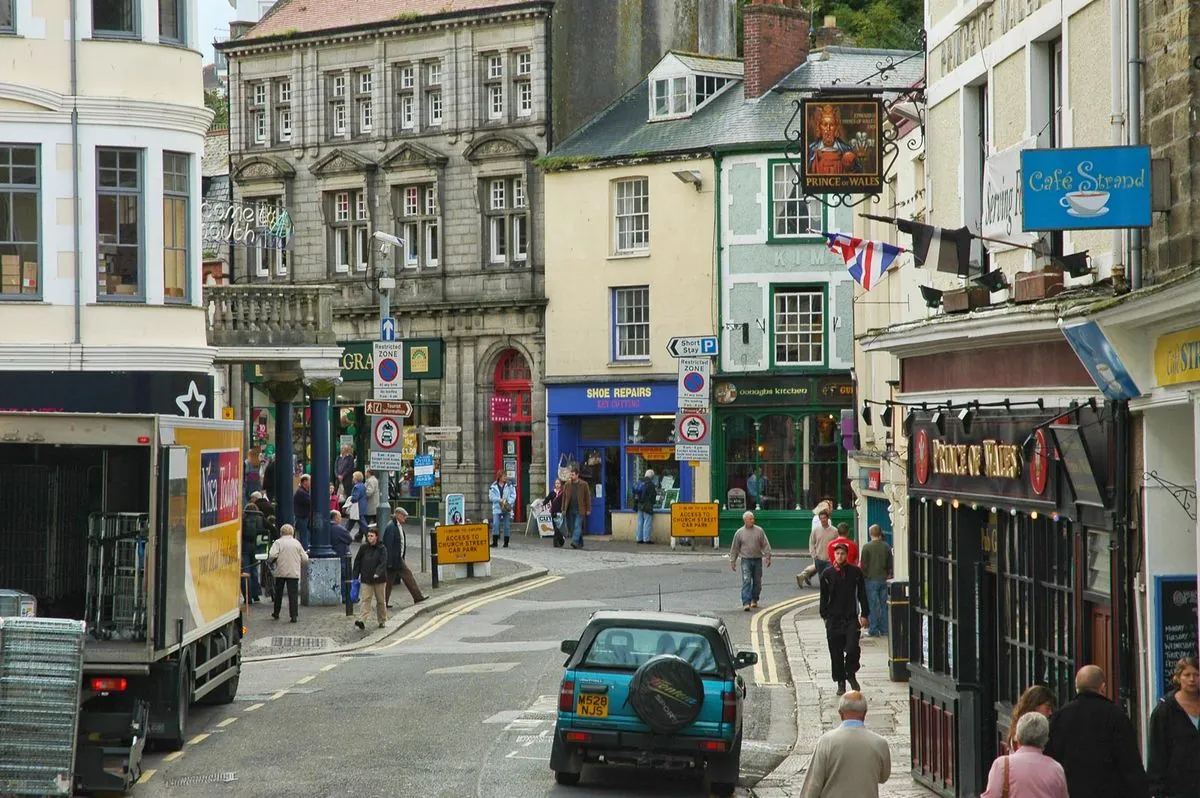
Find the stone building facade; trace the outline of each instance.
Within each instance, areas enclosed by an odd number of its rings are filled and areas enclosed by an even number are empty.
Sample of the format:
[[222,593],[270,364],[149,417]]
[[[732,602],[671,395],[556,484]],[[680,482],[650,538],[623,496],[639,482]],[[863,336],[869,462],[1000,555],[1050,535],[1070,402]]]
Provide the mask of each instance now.
[[[439,443],[441,490],[466,494],[468,516],[485,514],[486,491],[498,468],[515,460],[522,505],[544,492],[543,454],[543,314],[542,189],[533,160],[546,152],[548,132],[547,51],[550,4],[481,0],[456,4],[456,11],[373,18],[369,8],[347,2],[279,4],[244,36],[220,46],[230,59],[231,177],[236,199],[262,208],[261,224],[275,218],[270,208],[285,208],[294,227],[290,247],[235,247],[233,270],[235,282],[325,284],[335,290],[334,326],[339,342],[372,341],[379,336],[377,279],[388,271],[397,278],[390,305],[398,323],[397,338],[432,346],[441,357],[441,379],[423,379],[413,399],[420,424],[463,427],[457,440]],[[361,462],[368,451],[360,404],[369,396],[370,384],[345,382],[335,398],[335,434],[349,436]],[[380,230],[405,239],[406,248],[381,247],[371,234]],[[498,392],[506,410],[493,411]]]

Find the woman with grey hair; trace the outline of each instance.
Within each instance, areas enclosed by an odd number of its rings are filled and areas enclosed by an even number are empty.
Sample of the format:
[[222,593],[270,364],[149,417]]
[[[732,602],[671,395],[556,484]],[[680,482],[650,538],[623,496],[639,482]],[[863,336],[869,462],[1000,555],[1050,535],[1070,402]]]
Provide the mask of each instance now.
[[1014,737],[1017,748],[1013,753],[993,760],[986,788],[980,798],[1069,798],[1064,769],[1058,762],[1042,753],[1049,740],[1049,720],[1039,712],[1033,711],[1023,715],[1018,719]]

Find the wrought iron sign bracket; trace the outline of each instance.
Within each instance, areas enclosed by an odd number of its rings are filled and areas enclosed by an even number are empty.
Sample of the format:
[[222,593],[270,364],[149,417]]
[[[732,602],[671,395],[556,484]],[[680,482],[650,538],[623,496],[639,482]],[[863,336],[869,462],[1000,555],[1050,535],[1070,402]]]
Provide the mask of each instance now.
[[1177,502],[1192,521],[1197,521],[1197,512],[1196,508],[1197,494],[1196,490],[1188,486],[1176,484],[1159,476],[1155,470],[1143,473],[1144,484],[1148,485],[1152,482],[1167,491]]

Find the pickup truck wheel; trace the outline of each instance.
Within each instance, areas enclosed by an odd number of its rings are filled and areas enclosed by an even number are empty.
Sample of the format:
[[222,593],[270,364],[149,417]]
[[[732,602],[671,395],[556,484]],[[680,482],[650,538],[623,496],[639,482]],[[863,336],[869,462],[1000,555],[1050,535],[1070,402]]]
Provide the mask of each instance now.
[[673,733],[693,723],[699,715],[704,699],[703,683],[698,673],[686,660],[674,655],[662,654],[651,658],[635,671],[630,683],[629,692],[630,703],[639,718],[657,733]]
[[555,779],[558,784],[569,786],[574,786],[579,783],[581,776],[580,772],[555,771]]

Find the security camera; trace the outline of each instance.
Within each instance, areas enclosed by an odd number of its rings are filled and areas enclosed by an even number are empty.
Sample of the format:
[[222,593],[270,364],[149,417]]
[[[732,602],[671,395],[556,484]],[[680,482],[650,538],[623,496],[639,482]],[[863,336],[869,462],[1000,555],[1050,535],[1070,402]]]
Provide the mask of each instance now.
[[375,239],[393,246],[402,248],[406,245],[404,240],[395,236],[382,231],[375,231],[373,235]]

